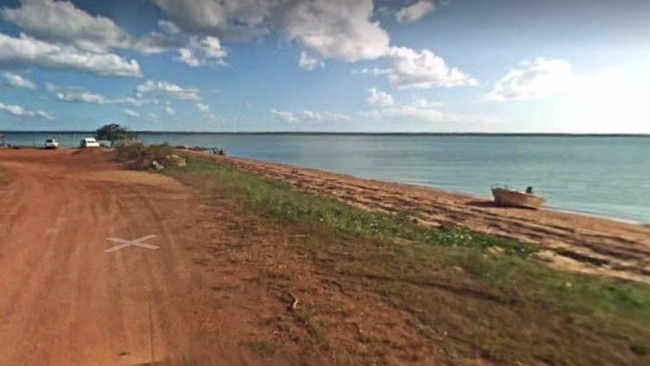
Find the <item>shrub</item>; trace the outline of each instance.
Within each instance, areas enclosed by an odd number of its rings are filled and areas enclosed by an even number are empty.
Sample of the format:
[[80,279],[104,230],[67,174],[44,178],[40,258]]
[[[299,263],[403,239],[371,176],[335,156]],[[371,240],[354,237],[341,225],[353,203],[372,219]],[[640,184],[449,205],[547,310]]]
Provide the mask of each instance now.
[[150,167],[153,161],[156,161],[164,166],[177,164],[178,157],[174,153],[174,148],[167,144],[149,145],[139,142],[134,143],[124,142],[119,142],[115,147],[116,153],[115,157],[117,161],[127,163],[128,166],[135,169],[146,169]]

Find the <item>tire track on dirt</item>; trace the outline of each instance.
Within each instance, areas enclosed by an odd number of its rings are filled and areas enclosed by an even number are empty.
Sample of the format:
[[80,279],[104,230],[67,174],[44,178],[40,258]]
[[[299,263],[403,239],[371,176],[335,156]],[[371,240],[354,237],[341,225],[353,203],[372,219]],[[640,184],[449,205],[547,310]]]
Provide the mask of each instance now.
[[[207,286],[206,274],[191,261],[195,247],[210,235],[193,229],[193,225],[207,219],[199,217],[199,202],[179,183],[163,176],[119,170],[102,155],[73,153],[64,151],[2,151],[2,163],[15,180],[10,185],[0,188],[0,202],[9,203],[10,210],[0,211],[2,240],[0,244],[0,365],[81,365],[130,365],[162,360],[173,353],[184,354],[199,350],[211,350],[216,345],[239,344],[242,339],[236,328],[229,340],[214,332],[206,333],[202,319],[215,317],[214,294]],[[113,244],[105,238],[114,237],[133,240],[148,234],[158,235],[150,244],[161,245],[159,250],[130,247],[111,253],[102,252]],[[227,329],[231,323],[222,322]]]

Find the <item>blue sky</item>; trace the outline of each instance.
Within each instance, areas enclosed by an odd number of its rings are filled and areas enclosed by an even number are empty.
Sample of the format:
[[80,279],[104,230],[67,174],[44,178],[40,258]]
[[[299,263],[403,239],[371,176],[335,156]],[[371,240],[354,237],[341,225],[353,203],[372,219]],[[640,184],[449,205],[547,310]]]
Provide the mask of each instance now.
[[650,133],[650,120],[646,107],[650,94],[650,1],[644,0],[491,0],[309,0],[130,0],[94,1],[17,0],[0,2],[0,130],[92,130],[106,123],[120,123],[134,130],[196,131],[298,131]]

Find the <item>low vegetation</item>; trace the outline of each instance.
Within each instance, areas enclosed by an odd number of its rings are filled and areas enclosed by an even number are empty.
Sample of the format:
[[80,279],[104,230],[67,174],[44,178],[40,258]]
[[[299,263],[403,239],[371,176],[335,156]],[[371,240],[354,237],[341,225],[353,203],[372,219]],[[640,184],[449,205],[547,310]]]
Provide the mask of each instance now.
[[[650,290],[647,286],[611,279],[565,272],[549,268],[535,259],[535,246],[472,232],[459,227],[436,229],[423,227],[409,220],[407,215],[390,215],[362,211],[330,198],[304,193],[284,183],[237,170],[228,165],[190,159],[186,168],[164,170],[167,174],[205,193],[208,205],[211,198],[218,197],[222,208],[225,200],[240,210],[257,215],[261,224],[279,225],[296,239],[291,243],[297,251],[308,254],[308,258],[335,283],[355,285],[380,296],[386,303],[411,315],[414,327],[425,341],[439,345],[454,364],[473,364],[478,357],[497,364],[594,365],[650,365]],[[318,339],[327,339],[327,329],[319,326]],[[261,353],[267,352],[269,347],[262,343],[253,345]]]
[[139,142],[131,142],[121,141],[115,145],[115,157],[117,161],[124,163],[130,167],[137,170],[161,167],[185,165],[185,160],[177,155],[172,147],[167,144],[158,144],[150,145]]
[[158,159],[162,160],[167,156],[174,154],[174,149],[167,144],[148,145],[140,142],[131,143],[123,142],[116,145],[116,158],[120,161],[126,161],[144,158],[154,160]]

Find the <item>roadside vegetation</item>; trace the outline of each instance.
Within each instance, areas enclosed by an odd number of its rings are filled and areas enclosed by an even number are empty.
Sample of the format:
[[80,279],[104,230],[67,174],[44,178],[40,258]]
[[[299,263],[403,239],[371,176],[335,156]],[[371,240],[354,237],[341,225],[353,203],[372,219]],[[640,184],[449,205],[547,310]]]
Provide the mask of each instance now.
[[139,170],[148,169],[160,169],[171,166],[185,166],[185,159],[177,155],[172,147],[167,144],[158,144],[150,145],[138,142],[119,141],[115,146],[115,159],[133,169]]
[[149,145],[139,142],[131,143],[125,142],[117,143],[116,150],[116,159],[121,162],[144,158],[152,160],[158,159],[162,160],[169,155],[174,154],[174,149],[167,144]]
[[[426,228],[410,220],[408,214],[394,215],[366,212],[329,198],[301,192],[284,183],[237,170],[227,165],[189,158],[187,167],[167,169],[163,172],[204,193],[207,204],[220,208],[228,207],[255,215],[260,225],[276,225],[292,236],[292,249],[307,254],[310,260],[339,287],[356,286],[379,296],[387,304],[412,316],[412,325],[426,342],[432,342],[443,349],[448,359],[455,364],[474,364],[477,358],[504,365],[534,364],[557,365],[650,365],[650,290],[648,286],[602,277],[590,276],[551,269],[535,259],[535,246],[468,231],[460,227]],[[318,312],[311,308],[308,318],[300,320],[317,331],[310,332],[320,347],[327,343],[327,327],[310,320],[318,317]],[[279,285],[270,279],[269,286],[289,286],[286,280]],[[272,352],[265,345],[264,352]]]

